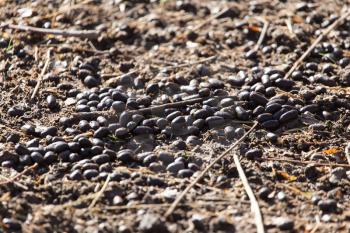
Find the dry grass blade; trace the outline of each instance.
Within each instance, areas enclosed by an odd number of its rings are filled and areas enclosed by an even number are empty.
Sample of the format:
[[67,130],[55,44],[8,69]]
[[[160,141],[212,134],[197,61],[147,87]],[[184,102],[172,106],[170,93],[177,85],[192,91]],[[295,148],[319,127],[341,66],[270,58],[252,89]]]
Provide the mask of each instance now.
[[339,167],[350,168],[350,164],[331,163],[322,163],[311,161],[303,161],[290,159],[270,158],[262,158],[262,160],[271,161],[275,161],[289,163],[293,163],[297,164],[306,165],[311,164],[315,166],[322,166]]
[[[188,100],[171,103],[164,104],[156,106],[129,111],[133,114],[139,113],[140,114],[150,114],[155,113],[159,111],[161,111],[167,108],[172,108],[181,107],[201,102],[206,99],[203,98],[196,98]],[[75,114],[72,116],[81,119],[92,119],[97,117],[101,115],[103,115],[107,116],[112,114],[112,112],[110,111],[101,111],[97,112],[87,112]]]
[[315,216],[316,222],[315,226],[314,227],[310,232],[311,233],[316,233],[318,229],[321,225],[321,224],[320,220],[318,216]]
[[259,233],[263,233],[265,232],[264,227],[263,220],[259,205],[253,191],[250,186],[247,178],[242,167],[238,157],[237,153],[234,153],[233,157],[240,178],[243,184],[245,190],[249,198],[251,205],[252,212],[254,212],[255,219],[255,223],[257,228],[257,232]]
[[222,10],[210,17],[206,20],[200,24],[193,28],[193,31],[196,31],[200,29],[210,22],[211,21],[219,17],[229,9],[227,8],[225,8]]
[[[187,67],[203,63],[211,61],[216,59],[218,57],[215,55],[200,60],[198,61],[185,63],[183,64],[172,65],[164,67],[162,67],[162,69],[166,69],[170,70],[174,69]],[[125,74],[120,75],[112,73],[110,74],[101,74],[101,77],[104,78],[120,78],[137,73],[139,71],[137,70],[133,70]],[[161,69],[160,68],[156,68],[159,69]]]
[[51,50],[50,48],[47,52],[47,54],[46,61],[42,70],[40,74],[39,78],[32,94],[30,99],[33,100],[37,93],[39,89],[44,76],[48,68],[50,62]]
[[5,24],[0,26],[2,28],[7,28],[24,31],[28,31],[36,33],[45,34],[58,35],[66,37],[74,37],[83,38],[94,39],[98,38],[99,34],[99,32],[95,30],[73,30],[63,29],[65,30],[57,29],[53,29],[41,28],[30,26],[22,25],[6,24]]
[[216,59],[218,57],[214,55],[215,56],[213,56],[199,60],[199,61],[192,62],[176,65],[175,65],[164,67],[164,69],[174,69],[186,67],[199,64],[211,61]]
[[116,77],[117,78],[121,78],[127,76],[132,75],[138,72],[137,70],[133,70],[125,74],[120,75],[112,73],[110,74],[101,74],[101,78],[112,78]]
[[169,217],[173,212],[178,205],[188,192],[188,191],[196,185],[205,175],[211,168],[214,165],[218,162],[232,150],[241,142],[257,127],[258,123],[255,123],[246,134],[245,134],[231,146],[221,154],[215,159],[201,172],[197,178],[190,183],[186,188],[175,200],[166,212],[164,217]]
[[6,185],[10,183],[14,183],[16,179],[17,180],[18,179],[29,171],[35,169],[38,165],[36,162],[35,164],[25,169],[21,172],[17,174],[17,175],[13,177],[8,179],[8,180],[1,182],[0,181],[0,185]]
[[11,178],[9,178],[0,174],[0,178],[4,179],[8,182],[13,183],[17,186],[23,189],[24,190],[28,190],[28,187],[18,182],[11,180]]
[[255,51],[257,51],[262,44],[263,40],[264,41],[267,31],[269,24],[269,22],[263,18],[257,18],[262,22],[264,23],[263,28],[261,32],[258,40],[254,48]]
[[[194,104],[203,102],[205,100],[209,98],[205,98],[199,97],[200,98],[195,98],[182,101],[181,101],[154,106],[128,111],[132,114],[149,114],[156,115],[160,112],[167,108],[176,108],[183,107]],[[76,113],[72,115],[74,119],[87,120],[91,120],[99,116],[107,116],[105,117],[111,116],[116,113],[112,112],[114,111],[112,111],[108,110],[104,111],[86,112]],[[253,122],[247,121],[233,121],[233,123],[245,123],[250,124]],[[238,105],[244,103],[244,101],[236,101],[235,103]],[[221,99],[227,97],[225,96],[218,96],[217,98]]]
[[287,184],[281,183],[277,183],[277,185],[284,187],[294,192],[295,193],[304,197],[307,199],[311,199],[312,197],[312,193],[308,192],[301,191],[301,190],[293,186]]
[[106,189],[107,188],[111,178],[110,174],[109,174],[106,179],[105,183],[104,184],[100,190],[96,195],[94,199],[92,201],[88,208],[89,209],[93,208],[99,199],[103,194]]
[[318,44],[332,31],[337,27],[350,15],[350,12],[347,8],[346,13],[345,13],[339,18],[331,24],[328,28],[323,31],[313,43],[304,53],[293,65],[289,71],[288,71],[284,77],[284,79],[287,79],[301,64],[309,55],[317,45]]
[[347,160],[347,161],[349,164],[350,166],[350,143],[348,143],[345,149],[345,156]]

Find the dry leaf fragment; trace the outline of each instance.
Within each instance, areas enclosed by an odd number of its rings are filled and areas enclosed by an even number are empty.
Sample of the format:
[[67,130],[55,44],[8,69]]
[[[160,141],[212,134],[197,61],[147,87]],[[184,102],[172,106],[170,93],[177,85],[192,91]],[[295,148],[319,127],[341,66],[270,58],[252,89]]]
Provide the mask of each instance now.
[[313,194],[311,192],[307,192],[303,191],[296,187],[288,185],[289,184],[278,184],[296,193],[297,194],[299,194],[308,199],[311,199]]
[[329,155],[335,154],[341,152],[341,150],[335,147],[331,147],[330,149],[324,150],[323,151],[324,154]]
[[294,182],[293,181],[297,180],[297,177],[292,175],[289,175],[287,172],[283,171],[276,171],[275,169],[274,173],[276,177],[279,177],[284,179],[290,182]]
[[249,25],[248,28],[250,31],[255,32],[261,32],[261,28],[254,25]]
[[302,17],[297,15],[293,15],[292,18],[293,23],[299,23],[300,24],[304,22],[303,18]]

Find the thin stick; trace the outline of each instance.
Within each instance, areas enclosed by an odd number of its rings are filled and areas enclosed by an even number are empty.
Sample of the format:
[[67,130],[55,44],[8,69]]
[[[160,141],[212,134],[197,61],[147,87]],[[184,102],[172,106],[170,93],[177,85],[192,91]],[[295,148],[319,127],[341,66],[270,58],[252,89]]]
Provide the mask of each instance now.
[[264,227],[263,220],[259,205],[257,201],[253,191],[250,186],[247,178],[242,167],[238,157],[237,153],[234,153],[233,157],[240,178],[243,184],[245,190],[250,200],[251,205],[251,209],[255,216],[255,223],[257,228],[257,232],[259,233],[263,233],[265,232]]
[[261,158],[261,160],[273,161],[284,162],[293,163],[297,164],[306,165],[311,164],[315,166],[324,166],[337,167],[341,167],[350,168],[350,164],[346,164],[332,163],[322,163],[310,161],[303,161],[288,159],[270,158]]
[[[213,56],[199,60],[199,61],[184,63],[185,64],[172,65],[163,67],[155,68],[158,69],[166,69],[170,70],[180,68],[182,68],[199,64],[206,62],[208,62],[216,59],[218,57],[215,55]],[[125,74],[119,75],[114,73],[108,74],[101,74],[101,77],[104,78],[112,78],[117,77],[115,78],[120,78],[124,76],[133,74],[138,72],[138,70],[134,70]]]
[[28,190],[28,187],[16,181],[14,181],[7,177],[0,174],[0,176],[1,178],[6,180],[8,182],[12,182],[16,185],[24,190]]
[[[202,102],[205,99],[201,98],[197,98],[193,99],[171,103],[164,104],[156,106],[129,111],[133,114],[137,113],[146,114],[150,114],[157,111],[160,111],[166,108],[180,107],[189,105]],[[95,112],[87,112],[77,113],[73,115],[73,117],[81,119],[92,119],[97,117],[101,115],[107,116],[112,114],[114,112],[108,111],[97,111]]]
[[350,166],[350,143],[348,143],[345,149],[345,156]]
[[15,182],[15,180],[16,180],[25,174],[29,171],[35,169],[38,165],[36,162],[35,164],[25,169],[20,173],[19,173],[13,177],[8,179],[7,181],[0,182],[0,185],[4,185]]
[[94,39],[98,38],[99,34],[99,32],[95,30],[73,30],[63,29],[65,30],[57,29],[51,29],[41,28],[30,26],[22,25],[6,24],[5,24],[0,26],[0,27],[4,28],[5,27],[12,29],[24,31],[37,32],[35,33],[45,34],[58,35],[66,37],[74,37],[83,38]]
[[200,98],[196,98],[182,101],[176,102],[171,103],[163,104],[156,106],[145,108],[140,109],[131,111],[132,112],[130,113],[152,114],[150,113],[157,112],[163,110],[167,108],[175,108],[182,107],[195,104],[196,103],[200,103],[205,100],[203,99],[205,98],[198,97]]
[[[140,204],[130,205],[112,206],[108,206],[104,207],[104,209],[109,210],[116,210],[133,209],[137,209],[148,208],[146,209],[155,208],[167,208],[172,204],[166,203],[160,203],[158,204]],[[232,200],[210,200],[200,199],[199,202],[192,202],[179,204],[179,206],[185,206],[191,207],[193,208],[197,206],[201,206],[212,205],[212,202],[215,202],[216,205],[232,205]],[[246,204],[249,202],[241,201],[242,203]]]
[[321,223],[319,218],[320,217],[316,215],[315,217],[316,223],[312,230],[311,229],[310,233],[316,233],[317,229],[320,227]]
[[46,61],[42,70],[40,74],[39,78],[32,94],[30,99],[33,100],[39,89],[44,76],[49,65],[50,61],[50,56],[51,50],[50,48],[47,52],[47,54]]
[[285,20],[286,25],[292,37],[293,38],[294,38],[298,39],[295,34],[293,28],[291,17],[287,17],[289,18]]
[[284,77],[284,79],[287,79],[301,64],[308,56],[319,43],[333,30],[337,27],[350,15],[350,11],[348,11],[332,23],[328,28],[324,30],[312,44],[304,53],[293,65],[289,71],[288,71]]
[[39,61],[38,60],[38,46],[35,46],[34,55],[35,62]]
[[301,195],[307,199],[311,199],[312,195],[311,197],[310,193],[305,192],[295,187],[282,183],[276,183],[277,186],[281,186],[286,188],[292,191],[293,192],[298,194]]
[[118,78],[122,78],[122,77],[134,74],[139,71],[136,70],[133,70],[125,74],[120,75],[118,74],[113,73],[109,74],[102,74],[100,75],[102,79],[103,78],[114,78],[114,77]]
[[67,46],[67,49],[69,49],[74,52],[81,52],[92,53],[98,55],[107,55],[112,53],[109,50],[105,51],[96,50],[84,48],[80,46],[76,45],[73,46],[75,47],[71,47],[71,45],[62,43],[64,44],[41,44],[38,46],[43,47],[50,47],[54,48],[59,49],[65,46]]
[[176,65],[168,66],[162,68],[164,69],[174,69],[186,67],[199,64],[206,62],[208,62],[216,59],[218,57],[215,55],[204,59],[202,59],[198,61],[192,62]]
[[263,28],[261,32],[258,40],[254,48],[255,51],[257,51],[261,45],[266,35],[269,24],[269,22],[263,18],[259,18],[259,20],[263,22]]
[[193,31],[197,31],[203,27],[211,21],[219,17],[229,9],[227,8],[225,8],[222,10],[210,17],[206,20],[204,21],[200,24],[193,28]]
[[96,203],[98,200],[102,195],[108,186],[109,183],[111,178],[110,174],[109,173],[104,184],[101,189],[96,195],[94,199],[92,201],[88,208],[89,209],[93,208]]
[[221,154],[215,159],[201,172],[197,178],[190,183],[186,188],[175,200],[166,212],[164,217],[169,217],[173,212],[177,206],[189,191],[192,188],[200,181],[211,168],[213,166],[218,162],[225,156],[241,142],[257,127],[258,123],[255,123],[250,129],[247,133],[246,133],[238,140],[231,146]]
[[[158,111],[159,112],[167,108],[175,108],[182,107],[198,103],[200,103],[208,98],[204,98],[200,97],[199,98],[195,98],[187,100],[170,103],[164,104],[159,105],[145,108],[134,110],[128,111],[132,114],[152,114],[156,115]],[[83,120],[83,119],[87,120],[91,120],[99,116],[110,116],[114,114],[112,110],[108,110],[106,111],[84,112],[72,114],[73,118]],[[245,101],[236,101],[236,105],[241,104]],[[217,97],[220,98],[228,98],[225,96],[223,97]],[[237,121],[238,123],[242,123],[241,121]],[[244,122],[247,123],[253,123],[251,122]]]

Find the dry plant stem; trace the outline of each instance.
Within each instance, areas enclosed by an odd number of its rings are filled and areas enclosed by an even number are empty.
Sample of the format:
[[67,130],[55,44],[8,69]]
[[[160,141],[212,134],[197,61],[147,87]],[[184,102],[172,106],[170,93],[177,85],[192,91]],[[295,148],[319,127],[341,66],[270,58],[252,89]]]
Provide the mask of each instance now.
[[349,164],[350,166],[350,143],[348,143],[345,149],[345,156],[347,160],[347,161]]
[[41,44],[40,47],[49,47],[56,48],[56,49],[61,47],[66,46],[74,52],[79,52],[92,53],[96,55],[107,55],[112,53],[108,50],[109,51],[104,51],[89,49],[81,47],[77,45],[72,47],[71,45],[67,44],[48,44],[50,45],[45,44]]
[[110,174],[109,174],[106,179],[105,183],[104,184],[100,190],[96,195],[94,199],[92,201],[88,208],[89,209],[93,208],[99,199],[103,194],[106,189],[107,188],[111,178]]
[[276,183],[276,185],[282,187],[286,188],[295,193],[302,196],[307,199],[311,199],[312,197],[306,193],[293,186],[287,185],[289,184],[281,183]]
[[132,70],[134,71],[131,71],[125,74],[120,75],[112,73],[113,74],[102,74],[100,75],[102,79],[103,78],[114,78],[114,77],[118,78],[122,78],[122,77],[134,74],[138,72],[137,70]]
[[17,186],[23,189],[24,190],[28,190],[28,187],[18,182],[14,181],[13,181],[9,178],[0,174],[0,178],[5,179],[6,181],[11,183],[12,182]]
[[206,20],[200,24],[194,27],[193,30],[194,31],[196,31],[200,29],[210,22],[211,21],[219,17],[229,9],[225,8],[224,9],[220,11],[214,15],[210,17]]
[[157,106],[150,107],[141,109],[130,111],[132,113],[151,114],[154,112],[162,111],[163,110],[167,108],[175,108],[182,107],[190,105],[197,103],[201,103],[205,99],[200,97],[201,98],[196,98],[177,102],[164,104]]
[[215,55],[198,61],[192,62],[176,65],[163,67],[163,69],[174,69],[186,67],[199,64],[206,62],[208,62],[216,59],[218,57]]
[[251,209],[255,216],[255,223],[257,228],[257,232],[259,233],[263,233],[265,232],[263,222],[263,220],[260,208],[256,198],[253,191],[250,186],[246,176],[239,160],[237,153],[234,153],[233,157],[240,178],[243,184],[245,190],[249,198],[251,205]]
[[[205,100],[209,98],[207,97],[197,97],[199,98],[195,98],[187,100],[170,103],[160,105],[156,106],[134,110],[130,111],[130,113],[135,114],[135,113],[142,114],[154,114],[167,108],[176,108],[183,107],[194,104],[203,102]],[[221,97],[223,96],[217,96],[213,98],[220,98],[218,99],[227,98],[227,96]],[[242,101],[237,101],[235,102],[237,105],[242,104]]]
[[[179,107],[180,107],[202,102],[205,99],[201,98],[197,98],[193,99],[171,103],[164,104],[157,106],[150,107],[136,110],[129,111],[132,113],[151,114],[151,113],[160,111],[166,108]],[[82,119],[92,119],[101,115],[103,115],[107,116],[112,114],[112,112],[110,111],[101,111],[97,112],[88,112],[75,114],[72,116]]]
[[315,216],[316,223],[314,227],[310,232],[311,233],[316,233],[321,224],[320,220],[318,216]]
[[33,100],[37,93],[40,87],[42,81],[50,62],[51,49],[50,48],[47,52],[47,54],[46,61],[42,70],[40,74],[39,78],[32,94],[30,99]]
[[294,38],[298,39],[295,34],[293,28],[292,21],[291,17],[287,17],[289,18],[285,20],[285,22],[289,32],[290,32],[290,35]]
[[175,200],[166,212],[164,217],[169,217],[173,212],[177,206],[185,196],[191,188],[193,188],[205,175],[211,168],[214,165],[218,162],[232,150],[240,143],[257,127],[258,123],[255,123],[246,134],[245,134],[231,146],[221,154],[215,159],[200,173],[198,177],[191,182],[186,188]]
[[312,44],[304,53],[293,65],[289,71],[288,71],[284,77],[284,79],[287,79],[301,64],[309,55],[317,45],[318,44],[332,31],[337,27],[350,15],[350,11],[348,9],[345,13],[320,34],[318,37]]
[[83,38],[94,39],[98,38],[99,34],[99,32],[95,30],[73,30],[63,29],[65,30],[57,29],[51,29],[41,28],[23,25],[22,25],[6,24],[8,25],[3,25],[0,27],[6,27],[12,29],[24,31],[34,32],[36,33],[45,34],[58,35],[66,37],[74,37]]
[[303,161],[288,159],[269,158],[268,158],[262,158],[262,160],[272,161],[285,162],[299,164],[304,165],[311,164],[315,166],[322,166],[339,167],[350,168],[350,164],[346,164],[332,163],[319,163],[311,161]]
[[[218,57],[214,55],[214,56],[209,57],[198,61],[186,63],[185,64],[171,65],[170,66],[162,67],[162,69],[166,69],[170,70],[180,68],[182,68],[207,62],[214,60]],[[129,75],[131,75],[138,72],[138,70],[134,70],[124,74],[120,75],[116,74],[101,74],[101,78],[115,78],[113,77],[120,78]]]
[[266,35],[269,24],[270,23],[266,20],[262,18],[257,18],[264,23],[263,28],[261,32],[258,40],[254,48],[255,51],[257,51],[262,44]]
[[[130,205],[112,206],[108,206],[104,208],[107,210],[115,210],[134,209],[141,209],[160,208],[166,208],[170,206],[172,204],[166,203],[161,203],[159,204],[140,204]],[[206,205],[210,206],[213,204],[210,202],[214,201],[216,205],[232,205],[232,200],[218,200],[220,201],[214,200],[200,200],[200,202],[186,203],[182,203],[177,206],[188,206],[193,208],[199,206],[206,206]]]
[[[128,111],[132,114],[151,114],[156,115],[160,112],[167,108],[175,108],[182,107],[198,103],[200,103],[208,98],[204,98],[198,97],[200,98],[195,98],[187,100],[171,103],[164,104],[156,106],[149,107],[136,110],[134,110]],[[86,120],[91,120],[99,116],[105,116],[107,117],[116,114],[109,110],[106,111],[86,112],[84,112],[73,114],[73,117],[76,121],[77,119],[81,120],[85,119]],[[236,121],[236,123],[253,123],[251,122],[250,122]],[[236,101],[237,105],[241,104],[245,101]],[[217,97],[220,98],[225,98],[226,96],[224,97]]]
[[29,171],[35,169],[38,165],[36,162],[35,164],[25,169],[20,173],[19,173],[15,176],[11,178],[10,177],[7,181],[1,182],[0,181],[0,185],[4,185],[15,182],[15,180],[16,180],[25,174]]

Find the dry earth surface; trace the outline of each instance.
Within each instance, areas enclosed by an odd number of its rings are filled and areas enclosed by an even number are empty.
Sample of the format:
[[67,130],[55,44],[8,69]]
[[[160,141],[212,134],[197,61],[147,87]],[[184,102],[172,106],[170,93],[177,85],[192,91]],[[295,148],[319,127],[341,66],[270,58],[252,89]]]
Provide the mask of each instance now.
[[[306,51],[323,31],[347,12],[347,2],[338,0],[202,1],[148,0],[22,1],[0,0],[0,228],[3,232],[257,232],[249,200],[233,160],[233,153],[237,154],[260,207],[266,232],[350,232],[350,159],[346,147],[350,137],[350,18],[343,20],[318,44],[301,64],[289,77],[285,77],[295,61]],[[187,194],[167,219],[165,213],[176,198],[212,161],[250,129],[255,122],[259,122],[258,127],[224,158],[213,166]],[[62,36],[19,29],[16,25],[26,25],[42,29],[59,29],[68,34],[73,30],[95,30],[87,39],[85,34]]]

